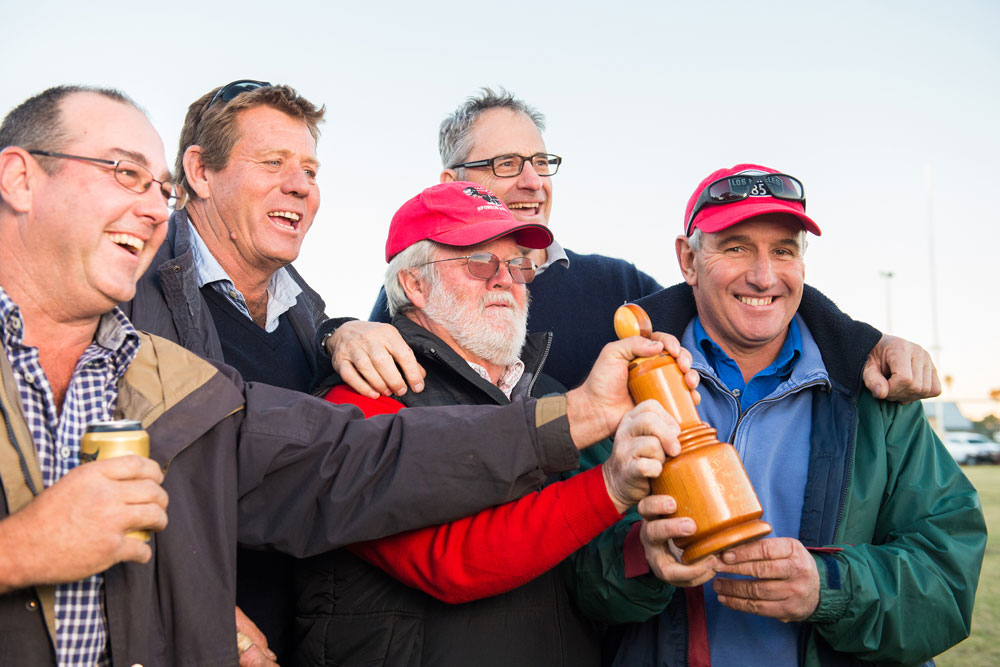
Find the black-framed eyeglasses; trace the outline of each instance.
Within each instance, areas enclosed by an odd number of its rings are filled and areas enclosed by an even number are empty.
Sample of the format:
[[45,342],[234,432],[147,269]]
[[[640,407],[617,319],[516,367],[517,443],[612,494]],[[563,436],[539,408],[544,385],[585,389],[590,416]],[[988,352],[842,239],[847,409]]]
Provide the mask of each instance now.
[[497,274],[501,263],[506,264],[512,279],[515,283],[524,284],[530,283],[534,278],[537,270],[537,265],[528,257],[517,257],[507,260],[502,260],[493,253],[483,252],[469,254],[471,255],[431,261],[420,266],[442,262],[461,260],[467,260],[466,266],[473,277],[484,280],[490,280]]
[[714,181],[704,188],[692,210],[686,226],[686,235],[691,236],[693,223],[698,213],[707,206],[728,204],[744,200],[750,197],[767,197],[802,202],[804,212],[806,201],[803,184],[797,179],[785,174],[778,174],[754,170],[737,174]]
[[156,179],[150,170],[142,165],[128,159],[113,160],[66,154],[41,150],[29,150],[30,154],[44,157],[76,160],[112,166],[116,181],[128,190],[141,194],[146,192],[153,183],[157,183],[166,205],[171,208],[183,207],[186,201],[186,195],[181,187],[173,181]]
[[259,88],[270,87],[272,84],[268,82],[252,80],[236,80],[224,86],[217,91],[205,108],[206,110],[219,100],[227,103],[239,95]]
[[552,154],[537,153],[531,156],[523,156],[516,154],[502,155],[487,159],[466,162],[452,165],[450,169],[469,168],[481,168],[490,167],[496,177],[507,178],[515,177],[521,174],[526,161],[530,161],[533,170],[540,176],[552,176],[557,172],[562,161],[562,157]]

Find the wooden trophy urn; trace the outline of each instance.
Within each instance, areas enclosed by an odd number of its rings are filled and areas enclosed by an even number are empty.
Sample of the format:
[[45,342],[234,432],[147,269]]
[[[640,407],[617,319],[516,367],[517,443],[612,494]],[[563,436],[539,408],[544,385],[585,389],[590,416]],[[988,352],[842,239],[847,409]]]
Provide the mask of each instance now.
[[[688,564],[709,555],[768,534],[773,529],[761,519],[763,511],[734,446],[716,439],[716,430],[701,421],[692,396],[674,357],[664,352],[652,357],[637,358],[629,366],[629,390],[636,404],[649,399],[657,400],[677,421],[681,429],[679,437],[681,452],[675,457],[668,457],[660,476],[652,482],[653,493],[673,495],[677,503],[677,511],[670,517],[691,517],[696,523],[696,534],[673,541],[683,551],[681,561]],[[649,338],[653,330],[650,319],[642,308],[634,304],[625,304],[614,315],[614,328],[619,339],[639,334]]]

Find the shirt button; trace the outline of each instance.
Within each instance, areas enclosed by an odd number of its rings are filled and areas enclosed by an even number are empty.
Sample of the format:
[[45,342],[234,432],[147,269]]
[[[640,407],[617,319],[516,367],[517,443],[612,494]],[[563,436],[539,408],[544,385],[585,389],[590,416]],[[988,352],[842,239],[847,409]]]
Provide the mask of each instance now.
[[35,380],[35,378],[33,374],[29,372],[24,374],[24,378],[26,382],[30,384],[34,384]]
[[64,459],[69,459],[71,454],[71,450],[68,446],[64,446],[59,449],[60,456]]
[[235,299],[233,300],[238,299],[239,295],[235,290],[229,290],[228,294],[229,294],[230,298]]
[[19,330],[21,326],[21,322],[20,318],[15,316],[11,318],[10,323],[11,328],[15,330]]
[[737,397],[738,397],[741,395],[741,391],[738,389],[734,389],[733,391],[733,395]]
[[38,607],[38,604],[36,600],[28,600],[25,605],[25,609],[30,612],[36,611]]

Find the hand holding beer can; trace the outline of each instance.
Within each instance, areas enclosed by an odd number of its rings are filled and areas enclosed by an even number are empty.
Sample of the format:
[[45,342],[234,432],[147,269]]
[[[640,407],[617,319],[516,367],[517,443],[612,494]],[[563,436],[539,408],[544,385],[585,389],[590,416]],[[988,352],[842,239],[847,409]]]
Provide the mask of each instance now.
[[[94,422],[88,425],[80,444],[80,459],[81,463],[112,458],[120,456],[135,455],[149,458],[149,437],[138,420],[116,420],[113,421]],[[150,532],[145,530],[128,531],[127,536],[144,541],[150,541]]]

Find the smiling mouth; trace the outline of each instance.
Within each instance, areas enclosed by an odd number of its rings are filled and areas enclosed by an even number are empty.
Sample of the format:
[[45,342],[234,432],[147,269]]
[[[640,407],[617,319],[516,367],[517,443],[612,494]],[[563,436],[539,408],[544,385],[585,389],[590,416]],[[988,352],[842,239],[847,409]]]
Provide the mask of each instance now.
[[513,212],[532,215],[536,215],[539,211],[541,203],[537,202],[516,202],[514,203],[507,204],[508,208]]
[[143,250],[145,243],[140,239],[132,235],[124,233],[104,233],[109,240],[127,251],[134,256],[139,254]]
[[296,213],[288,211],[272,211],[267,214],[275,223],[279,227],[293,231],[297,230],[300,219],[300,215]]
[[769,305],[773,302],[774,298],[773,296],[763,297],[751,297],[739,296],[738,298],[741,303],[751,306],[765,306]]

